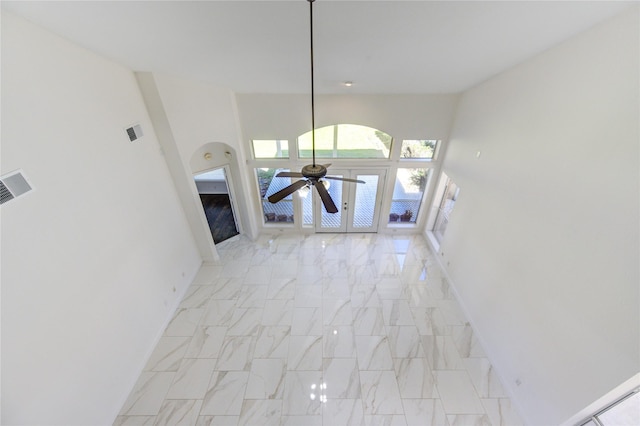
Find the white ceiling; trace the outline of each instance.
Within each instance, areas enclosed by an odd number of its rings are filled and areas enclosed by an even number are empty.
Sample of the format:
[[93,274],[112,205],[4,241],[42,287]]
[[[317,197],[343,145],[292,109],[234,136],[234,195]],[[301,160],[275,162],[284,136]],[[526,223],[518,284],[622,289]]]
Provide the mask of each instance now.
[[[460,92],[618,13],[638,2],[597,1],[367,1],[317,0],[313,3],[314,23],[315,88],[317,93],[362,93],[373,94],[440,93]],[[1,7],[22,16],[76,43],[135,70],[167,73],[230,88],[239,93],[308,93],[310,89],[309,32],[309,3],[305,0],[271,1],[55,1],[33,2],[4,0]],[[355,83],[348,89],[340,84],[348,79]]]

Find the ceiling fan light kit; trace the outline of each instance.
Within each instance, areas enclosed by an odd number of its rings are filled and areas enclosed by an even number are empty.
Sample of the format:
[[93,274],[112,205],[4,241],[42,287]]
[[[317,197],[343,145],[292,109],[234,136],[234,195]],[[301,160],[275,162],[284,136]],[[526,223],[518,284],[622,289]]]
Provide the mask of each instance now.
[[289,195],[296,191],[301,190],[305,191],[304,196],[309,192],[311,186],[315,187],[318,194],[325,208],[328,213],[337,213],[338,209],[332,199],[328,192],[329,182],[321,179],[330,179],[364,184],[365,182],[361,180],[351,179],[334,176],[327,176],[327,169],[331,164],[316,164],[315,151],[315,113],[314,90],[314,66],[313,43],[313,2],[316,0],[308,0],[310,8],[310,38],[311,78],[311,90],[312,160],[312,164],[306,165],[301,169],[301,172],[280,172],[274,177],[297,177],[302,179],[297,181],[268,197],[268,201],[272,203],[277,203]]

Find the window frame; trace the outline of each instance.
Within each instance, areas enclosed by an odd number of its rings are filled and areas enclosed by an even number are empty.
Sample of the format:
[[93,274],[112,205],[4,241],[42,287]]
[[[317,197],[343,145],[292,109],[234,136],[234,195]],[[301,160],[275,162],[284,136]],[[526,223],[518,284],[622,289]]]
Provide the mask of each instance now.
[[[434,180],[441,172],[441,163],[438,153],[444,146],[446,140],[431,136],[424,137],[416,140],[433,140],[437,141],[433,159],[415,158],[401,158],[401,151],[402,145],[396,142],[403,140],[379,130],[389,136],[389,158],[316,158],[316,164],[332,163],[332,169],[345,168],[351,169],[370,168],[380,168],[386,170],[386,176],[382,191],[382,198],[380,208],[380,218],[376,232],[415,232],[423,227],[430,219],[431,204],[436,181]],[[269,222],[265,220],[261,194],[255,169],[261,168],[286,169],[293,171],[300,171],[304,166],[311,163],[311,158],[300,157],[298,149],[298,139],[301,135],[283,134],[268,140],[289,140],[289,157],[259,158],[251,158],[246,161],[246,166],[249,172],[254,175],[252,186],[256,185],[253,191],[256,203],[259,207],[255,213],[258,226],[264,229],[280,228],[305,233],[314,232],[316,222],[304,224],[303,199],[297,191],[292,196],[293,204],[293,222]],[[392,207],[393,193],[398,171],[407,168],[425,169],[429,176],[417,211],[410,222],[389,223],[388,216]],[[245,142],[253,157],[253,138],[247,138]],[[330,126],[337,126],[344,123],[330,124]],[[373,127],[361,125],[377,131]],[[297,180],[292,177],[291,182]]]
[[[395,140],[391,135],[376,128],[364,125],[347,123],[340,123],[336,124],[332,124],[315,129],[316,159],[338,161],[342,160],[347,161],[375,160],[380,161],[391,161],[395,144]],[[340,126],[346,127],[346,130],[357,128],[357,130],[369,130],[373,132],[379,132],[389,138],[388,147],[384,146],[387,151],[386,156],[339,156],[341,150],[346,151],[346,148],[341,148],[340,137]],[[328,156],[318,155],[318,132],[327,132],[333,129],[333,156]],[[303,161],[307,161],[311,159],[313,155],[303,156],[302,153],[312,149],[301,148],[301,138],[311,138],[311,130],[296,137],[295,142],[298,160]],[[375,150],[375,148],[362,148],[362,150]],[[381,139],[379,143],[386,144]]]
[[[431,162],[436,161],[439,153],[440,147],[442,144],[442,140],[438,139],[403,139],[400,145],[398,156],[399,155],[398,160],[403,163],[412,161],[423,162]],[[405,142],[414,142],[417,141],[431,141],[435,142],[433,150],[433,154],[431,158],[423,157],[403,157],[403,151]]]
[[[271,181],[276,178],[276,173],[279,171],[290,171],[290,168],[286,167],[275,167],[272,165],[268,167],[254,165],[253,170],[254,180],[256,184],[259,206],[262,217],[262,226],[271,227],[275,226],[282,227],[295,227],[297,220],[295,194],[290,194],[291,213],[287,216],[286,220],[280,220],[279,215],[273,212],[266,212],[264,207],[268,200],[266,200],[267,192],[268,187],[271,185]],[[262,189],[258,172],[261,169],[275,170],[274,172],[263,196]],[[274,213],[273,220],[269,220],[269,215]],[[289,200],[284,199],[278,202],[289,202]],[[292,178],[289,178],[289,182],[292,182]]]
[[580,426],[587,426],[591,423],[600,426],[610,426],[606,423],[603,423],[600,419],[601,415],[613,409],[625,401],[635,396],[640,396],[640,387],[638,387],[624,394],[611,403],[606,406],[585,419],[577,424]]
[[[251,139],[250,142],[251,153],[254,160],[261,161],[286,160],[290,160],[292,152],[290,144],[288,139]],[[277,157],[279,156],[267,157],[258,157],[256,154],[256,142],[275,142],[276,146],[280,142],[285,142],[287,145],[286,152],[287,150],[287,156],[283,156]],[[277,153],[277,147],[276,150]]]
[[[427,196],[430,192],[434,173],[434,168],[425,166],[425,163],[409,165],[403,163],[396,166],[393,180],[386,183],[391,189],[388,201],[388,206],[389,214],[386,223],[386,227],[391,228],[406,227],[417,228],[421,221],[420,219],[423,215],[425,203],[427,202]],[[398,213],[393,211],[393,204],[395,200],[395,187],[398,181],[398,172],[404,169],[409,170],[413,169],[418,170],[423,170],[425,173],[425,180],[420,197],[414,200],[417,204],[417,211],[411,210],[411,217],[406,217],[402,212]],[[398,215],[397,220],[392,220],[392,214]]]

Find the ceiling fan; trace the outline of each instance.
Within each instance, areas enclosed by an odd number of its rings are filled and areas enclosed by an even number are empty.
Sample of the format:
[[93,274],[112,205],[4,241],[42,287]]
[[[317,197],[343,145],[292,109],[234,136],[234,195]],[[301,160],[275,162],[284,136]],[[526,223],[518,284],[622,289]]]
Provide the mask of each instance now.
[[334,176],[327,176],[327,169],[331,164],[316,164],[315,151],[315,121],[314,98],[314,83],[313,38],[313,4],[314,0],[308,0],[310,7],[310,46],[311,68],[311,86],[312,138],[312,164],[306,165],[301,169],[301,172],[280,172],[275,177],[296,177],[301,179],[268,197],[268,201],[275,204],[294,192],[304,187],[315,187],[327,212],[330,213],[337,213],[338,209],[332,199],[322,179],[327,179],[358,183],[365,183],[365,181]]

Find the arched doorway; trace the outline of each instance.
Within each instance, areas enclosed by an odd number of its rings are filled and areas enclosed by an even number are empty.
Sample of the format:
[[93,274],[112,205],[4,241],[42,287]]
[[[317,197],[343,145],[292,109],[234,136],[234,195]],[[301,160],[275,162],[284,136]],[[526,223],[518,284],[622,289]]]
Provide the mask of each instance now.
[[[238,196],[241,192],[241,178],[235,150],[227,144],[220,142],[211,142],[203,145],[194,152],[189,163],[194,182],[193,196],[203,207],[201,215],[202,229],[207,232],[215,244],[229,238],[231,234],[235,235],[243,233],[245,224],[249,223],[246,213],[248,209],[244,200]],[[219,240],[215,236],[217,227],[227,226],[220,223],[211,223],[212,213],[207,211],[207,207],[203,202],[202,198],[218,198],[221,202],[220,209],[225,211],[228,220],[230,213],[233,220],[233,224],[227,221],[229,232]],[[228,201],[222,199],[227,197],[201,197],[207,195],[224,195],[228,196]],[[235,233],[231,227],[235,225]]]

